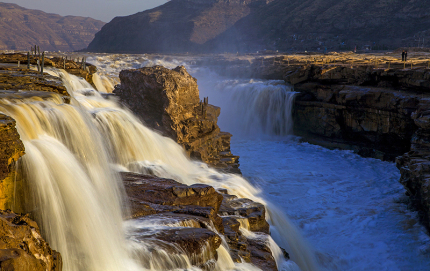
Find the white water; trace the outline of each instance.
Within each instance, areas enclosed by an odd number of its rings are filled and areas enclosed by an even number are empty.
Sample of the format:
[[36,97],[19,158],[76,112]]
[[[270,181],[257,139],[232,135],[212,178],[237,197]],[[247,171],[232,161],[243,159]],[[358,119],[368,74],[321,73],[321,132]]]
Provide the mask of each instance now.
[[[240,156],[241,167],[243,174],[264,192],[264,198],[276,203],[283,213],[287,213],[317,251],[319,262],[323,270],[430,270],[430,240],[425,230],[418,222],[417,214],[408,210],[405,201],[404,189],[399,183],[399,173],[394,164],[373,159],[362,158],[348,151],[330,150],[305,143],[299,143],[296,138],[275,136],[270,132],[279,130],[267,128],[268,122],[261,123],[259,117],[266,114],[255,101],[257,96],[265,92],[275,92],[280,89],[279,82],[273,81],[223,79],[204,68],[187,67],[198,80],[201,98],[209,96],[209,102],[221,107],[220,125],[222,129],[233,133],[232,152]],[[272,235],[281,246],[283,245],[276,236],[282,230],[272,227]],[[259,116],[249,117],[255,112],[259,112]],[[139,65],[144,66],[148,63],[144,61]],[[282,97],[279,102],[286,100]]]
[[[241,177],[227,174],[221,174],[201,163],[194,163],[186,158],[181,147],[171,140],[163,137],[145,127],[128,111],[119,107],[115,101],[105,100],[84,81],[62,72],[49,71],[62,77],[69,92],[73,97],[70,105],[61,103],[61,98],[50,101],[2,101],[1,111],[17,119],[17,127],[26,148],[26,154],[22,159],[24,174],[34,190],[34,212],[37,216],[45,235],[53,248],[60,251],[64,260],[64,270],[142,270],[191,269],[190,263],[186,256],[178,250],[176,254],[164,253],[159,246],[156,253],[144,242],[133,240],[133,230],[122,228],[121,211],[127,207],[123,205],[121,182],[113,168],[127,168],[132,171],[145,173],[149,172],[162,177],[171,177],[188,184],[197,183],[207,183],[215,187],[227,188],[230,193],[264,202],[258,195],[260,191],[254,188]],[[286,232],[281,235],[285,243],[301,245],[290,247],[291,254],[303,270],[316,270],[312,255],[298,235]],[[217,270],[257,270],[249,264],[234,264],[225,246],[218,248],[219,258]],[[282,218],[280,227],[290,224],[286,218]],[[280,218],[283,216],[274,211],[272,217]],[[130,240],[124,239],[126,231]]]

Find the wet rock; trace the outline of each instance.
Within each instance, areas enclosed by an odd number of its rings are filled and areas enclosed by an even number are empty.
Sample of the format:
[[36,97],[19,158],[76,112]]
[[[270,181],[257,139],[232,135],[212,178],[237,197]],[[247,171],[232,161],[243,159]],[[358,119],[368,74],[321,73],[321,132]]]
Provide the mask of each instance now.
[[155,204],[176,206],[185,205],[196,205],[202,207],[209,207],[213,208],[215,212],[218,212],[222,201],[222,196],[216,192],[214,188],[210,186],[202,184],[196,184],[189,186],[180,183],[170,179],[166,179],[134,173],[121,173],[127,190],[128,197],[138,197],[146,202],[150,202]]
[[248,248],[250,251],[251,255],[250,260],[251,258],[251,263],[255,265],[261,269],[262,270],[278,270],[275,259],[274,258],[271,250],[267,243],[259,239],[250,239],[252,238],[248,239]]
[[37,72],[28,70],[9,70],[5,68],[0,67],[0,90],[19,90],[53,92],[58,93],[62,95],[69,96],[62,82],[59,78],[45,74],[43,75]]
[[265,206],[263,204],[255,202],[249,199],[243,198],[237,198],[236,196],[228,195],[223,195],[224,198],[221,205],[219,212],[222,215],[239,216],[247,222],[244,223],[250,224],[246,226],[248,226],[250,231],[256,232],[260,232],[269,233],[270,227],[266,220],[265,214],[266,214]]
[[47,270],[52,271],[58,271],[62,270],[62,261],[60,253],[53,250],[50,247],[42,238],[37,224],[27,216],[22,216],[15,214],[8,210],[4,211],[0,211],[0,236],[2,236],[0,243],[0,270],[26,270],[43,271]]
[[238,157],[230,154],[230,140],[231,134],[220,131],[217,123],[217,119],[220,113],[220,108],[200,101],[197,80],[190,75],[182,65],[172,70],[159,66],[155,67],[121,71],[120,76],[121,84],[115,88],[114,93],[137,115],[150,127],[173,139],[180,144],[191,158],[200,160],[212,166],[226,171],[238,173]]
[[[201,228],[167,228],[169,229],[151,230],[144,229],[134,232],[137,241],[142,241],[146,243],[146,246],[151,246],[155,254],[160,253],[156,251],[161,249],[170,254],[187,255],[190,260],[191,265],[196,266],[205,270],[213,270],[218,257],[216,249],[217,250],[221,244],[221,238],[213,232],[209,230]],[[148,262],[143,257],[142,262],[145,267]]]
[[134,173],[121,173],[125,186],[126,192],[130,200],[131,206],[131,216],[136,217],[161,213],[172,212],[178,214],[184,214],[203,217],[209,220],[217,231],[223,233],[224,231],[222,223],[222,219],[217,215],[223,198],[213,187],[201,184],[196,184],[189,186],[182,184],[170,179],[166,179]]
[[16,170],[16,162],[24,153],[24,146],[16,129],[16,124],[15,120],[6,115],[0,113],[0,209],[10,209],[13,207],[19,211],[24,211],[19,200],[14,203],[14,195],[21,195],[18,192],[22,191],[22,182],[20,181],[15,182]]

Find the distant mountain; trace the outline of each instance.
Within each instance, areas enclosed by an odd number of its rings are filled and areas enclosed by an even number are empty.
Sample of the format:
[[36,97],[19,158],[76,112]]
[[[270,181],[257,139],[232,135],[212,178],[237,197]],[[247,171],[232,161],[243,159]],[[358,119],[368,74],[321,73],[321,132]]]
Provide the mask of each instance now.
[[153,52],[161,52],[170,53],[203,51],[206,44],[230,28],[238,21],[274,0],[172,0],[156,8],[124,17],[117,17],[103,27],[90,44],[87,50],[98,52],[132,52],[136,53]]
[[290,49],[299,50],[322,50],[326,47],[331,50],[346,49],[351,50],[356,46],[360,49],[371,47],[375,49],[394,49],[400,47],[412,47],[423,46],[423,38],[425,46],[430,47],[430,1],[426,0],[276,0],[264,8],[237,22],[235,26],[212,42],[213,46],[230,44],[230,50],[242,50],[275,49],[286,50]]
[[8,49],[15,50],[29,50],[30,46],[39,45],[41,50],[54,51],[72,51],[86,48],[93,38],[96,32],[98,32],[105,23],[91,18],[72,16],[63,16],[47,13],[37,10],[26,9],[15,4],[5,3],[0,3],[0,50],[4,50]]
[[368,48],[379,49],[391,49],[407,46],[430,46],[430,1],[426,0],[272,0],[268,1],[258,0],[171,0],[162,6],[125,17],[118,17],[106,24],[89,45],[88,50],[100,52],[134,52],[138,53],[151,52],[169,53],[188,52],[251,52],[259,50],[329,50],[352,50],[356,45],[358,49]]

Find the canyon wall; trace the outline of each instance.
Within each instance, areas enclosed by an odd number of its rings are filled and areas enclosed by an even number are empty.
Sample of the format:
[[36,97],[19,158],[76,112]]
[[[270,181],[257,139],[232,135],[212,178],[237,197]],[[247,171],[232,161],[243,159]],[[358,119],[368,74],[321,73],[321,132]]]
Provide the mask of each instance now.
[[308,141],[330,147],[337,147],[351,149],[362,155],[391,161],[395,160],[401,174],[400,182],[405,186],[412,207],[419,211],[421,220],[426,227],[430,228],[430,144],[428,139],[430,134],[429,116],[430,108],[430,82],[430,71],[427,67],[407,68],[378,68],[371,64],[353,67],[353,64],[343,65],[307,65],[297,66],[292,70],[287,71],[284,76],[285,81],[294,85],[294,89],[298,92],[295,102],[294,115],[294,123],[295,133],[303,136]]

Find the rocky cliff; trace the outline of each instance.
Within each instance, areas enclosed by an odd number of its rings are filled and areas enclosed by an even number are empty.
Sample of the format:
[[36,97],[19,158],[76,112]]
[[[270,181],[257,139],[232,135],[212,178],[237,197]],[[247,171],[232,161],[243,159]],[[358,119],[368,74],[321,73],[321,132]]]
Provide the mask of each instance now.
[[172,0],[159,7],[124,17],[117,17],[103,27],[88,47],[88,51],[99,52],[112,52],[145,53],[161,52],[165,53],[194,52],[204,51],[206,46],[215,38],[230,28],[239,20],[249,15],[252,11],[261,8],[272,0],[213,0],[209,1],[197,0]]
[[429,14],[430,2],[423,0],[394,1],[378,0],[374,1],[366,0],[287,0],[261,1],[257,0],[233,1],[173,0],[157,8],[125,17],[117,17],[105,26],[96,36],[87,49],[96,52],[172,53],[184,52],[251,52],[266,50],[322,50],[352,50],[356,45],[358,49],[392,49],[404,46],[426,46],[430,40],[430,19]]
[[20,50],[29,51],[31,46],[39,45],[41,50],[54,51],[73,51],[86,48],[93,38],[96,32],[98,32],[105,23],[94,19],[74,16],[62,16],[54,14],[50,14],[37,10],[32,10],[23,8],[15,4],[5,3],[0,3],[0,50]]
[[214,42],[221,44],[225,44],[232,50],[240,51],[247,50],[319,50],[324,51],[326,47],[330,50],[352,50],[356,45],[358,49],[370,48],[377,49],[393,49],[404,46],[423,46],[423,42],[429,38],[430,31],[429,2],[424,0],[395,0],[391,1],[381,0],[372,1],[368,0],[276,0],[264,8],[260,9],[239,21],[227,32]]
[[220,113],[220,108],[211,105],[206,102],[200,102],[197,80],[187,73],[185,68],[181,66],[172,70],[159,66],[155,67],[121,71],[120,76],[121,84],[115,88],[114,93],[137,115],[150,127],[173,139],[182,145],[191,158],[201,160],[215,167],[233,172],[238,172],[238,156],[231,155],[230,148],[230,140],[231,134],[221,131],[217,124],[217,119]]

